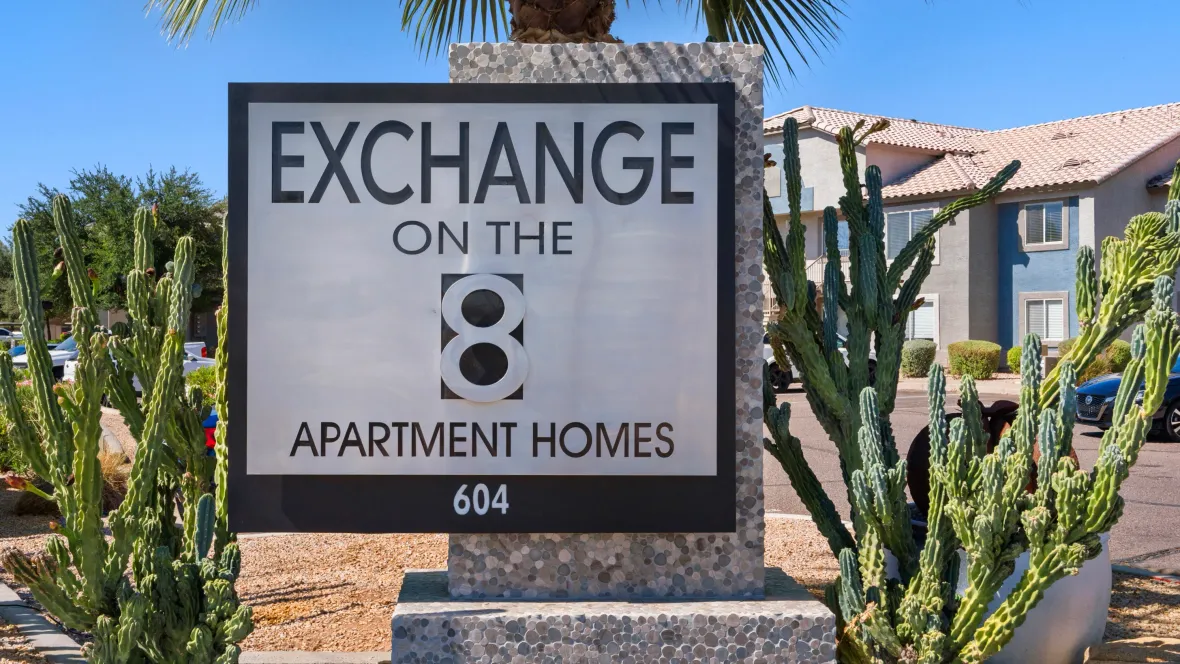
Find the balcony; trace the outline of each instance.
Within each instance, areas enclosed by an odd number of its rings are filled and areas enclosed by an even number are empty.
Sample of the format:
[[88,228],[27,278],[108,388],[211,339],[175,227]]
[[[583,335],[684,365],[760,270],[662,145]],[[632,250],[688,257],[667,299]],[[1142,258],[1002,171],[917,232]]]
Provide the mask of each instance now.
[[[826,256],[821,256],[808,263],[806,270],[806,275],[808,280],[815,283],[818,290],[822,291],[824,279],[824,273],[828,260]],[[847,283],[850,278],[850,261],[849,257],[845,256],[841,258],[841,270]]]

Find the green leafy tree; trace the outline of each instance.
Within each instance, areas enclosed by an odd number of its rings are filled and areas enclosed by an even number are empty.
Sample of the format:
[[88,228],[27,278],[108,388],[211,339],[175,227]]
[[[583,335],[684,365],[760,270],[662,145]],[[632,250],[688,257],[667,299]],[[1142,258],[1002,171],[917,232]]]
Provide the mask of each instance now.
[[[437,53],[452,40],[474,40],[477,28],[484,39],[490,30],[497,41],[502,31],[511,41],[523,43],[587,43],[620,41],[610,34],[617,4],[615,0],[402,0],[402,29],[413,32],[418,48],[428,53]],[[779,81],[782,70],[793,76],[792,57],[807,65],[807,56],[835,42],[839,30],[837,19],[843,16],[840,0],[676,0],[706,25],[710,41],[731,41],[762,45],[767,49],[766,70],[772,81]],[[206,20],[211,35],[225,23],[239,19],[257,3],[251,0],[147,0],[147,10],[161,10],[161,25],[168,38],[187,42]]]
[[[152,170],[135,179],[114,173],[102,165],[90,169],[76,170],[64,193],[41,183],[18,212],[30,224],[36,241],[39,278],[42,288],[42,299],[53,303],[47,314],[52,318],[69,318],[72,302],[67,280],[52,276],[62,261],[53,224],[52,201],[61,192],[71,198],[74,211],[73,222],[86,260],[93,272],[93,296],[100,309],[126,309],[126,285],[124,276],[134,267],[134,213],[141,206],[157,206],[161,224],[154,242],[156,274],[162,274],[174,255],[176,243],[181,236],[192,236],[196,243],[194,312],[211,311],[221,301],[222,291],[220,279],[221,229],[225,207],[203,183],[197,174],[172,168],[163,172]],[[15,310],[15,304],[5,274],[11,279],[11,259],[0,252],[0,311]]]

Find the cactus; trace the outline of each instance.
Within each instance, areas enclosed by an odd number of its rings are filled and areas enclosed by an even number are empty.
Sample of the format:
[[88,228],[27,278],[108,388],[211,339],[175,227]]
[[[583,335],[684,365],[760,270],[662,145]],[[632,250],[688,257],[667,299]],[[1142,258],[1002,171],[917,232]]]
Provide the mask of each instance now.
[[[924,542],[917,546],[905,498],[906,462],[898,458],[890,424],[905,319],[930,268],[933,232],[957,212],[995,195],[1019,165],[1014,163],[973,196],[946,207],[887,266],[883,247],[880,171],[866,169],[867,203],[861,196],[854,148],[881,123],[860,134],[861,126],[839,132],[846,195],[839,201],[852,235],[849,285],[845,283],[838,261],[829,261],[824,274],[822,318],[805,277],[798,206],[799,173],[796,124],[789,119],[784,131],[791,219],[785,242],[767,205],[764,224],[766,270],[784,316],[767,327],[774,348],[800,367],[808,403],[837,448],[852,507],[853,538],[803,456],[800,443],[789,431],[790,410],[765,389],[766,449],[779,460],[840,562],[840,575],[825,595],[837,618],[841,662],[980,663],[1000,651],[1051,585],[1100,553],[1099,535],[1110,530],[1123,511],[1118,491],[1133,466],[1164,395],[1168,373],[1180,353],[1180,318],[1171,308],[1173,275],[1180,260],[1180,187],[1172,190],[1165,214],[1151,213],[1132,218],[1124,238],[1105,239],[1098,273],[1092,248],[1078,250],[1077,305],[1082,331],[1077,344],[1043,382],[1040,373],[1040,339],[1028,334],[1021,349],[1021,399],[1014,424],[990,452],[974,381],[963,380],[959,400],[964,415],[947,424],[942,366],[932,365],[929,378],[930,430],[930,498]],[[1141,318],[1113,411],[1113,425],[1104,435],[1097,464],[1086,473],[1071,456],[1077,376],[1104,346]],[[1031,561],[1014,589],[989,616],[988,606],[1025,552]],[[836,305],[847,313],[849,330],[847,366],[833,342]],[[869,339],[877,345],[877,386],[868,385],[866,369]],[[836,212],[831,207],[823,213],[829,255],[834,255]],[[966,552],[966,590],[956,597],[960,548]],[[897,562],[897,579],[886,575],[885,561],[891,553]],[[1035,476],[1035,492],[1026,488]]]
[[[45,340],[27,339],[37,412],[36,424],[21,415],[15,399],[10,358],[0,356],[0,396],[15,443],[36,473],[48,482],[62,517],[44,553],[31,558],[13,548],[3,552],[2,561],[45,608],[67,626],[94,635],[85,652],[90,662],[236,662],[241,651],[237,644],[253,629],[250,608],[239,603],[233,585],[240,568],[240,555],[224,524],[224,488],[218,485],[218,498],[209,490],[215,466],[206,455],[200,420],[209,411],[199,391],[183,394],[183,343],[192,299],[193,239],[180,238],[169,274],[156,280],[151,246],[158,221],[153,210],[140,209],[135,216],[134,268],[127,277],[128,324],[117,334],[101,329],[68,198],[59,195],[53,202],[54,221],[61,241],[65,273],[74,303],[73,322],[79,353],[75,383],[54,385]],[[101,507],[102,478],[98,462],[101,437],[100,404],[107,394],[139,442],[123,503],[107,517],[111,539],[104,537]],[[25,330],[43,328],[35,250],[28,221],[20,220],[14,225],[14,257],[18,296]],[[142,400],[136,397],[135,378],[141,383]],[[177,527],[174,515],[179,507],[183,523]]]
[[[898,459],[890,421],[895,399],[906,320],[934,260],[934,233],[961,212],[991,199],[1015,173],[1020,163],[1010,163],[979,191],[945,206],[914,236],[890,265],[885,257],[881,171],[873,165],[866,169],[867,202],[862,198],[856,150],[868,136],[889,126],[884,119],[865,129],[863,123],[839,131],[838,142],[846,194],[839,201],[849,229],[849,288],[838,260],[829,261],[825,267],[823,317],[817,311],[813,289],[805,277],[804,230],[800,215],[801,181],[797,123],[789,118],[784,127],[784,158],[790,214],[786,240],[780,232],[768,199],[764,198],[764,230],[765,268],[783,315],[767,327],[776,355],[786,355],[805,378],[802,383],[810,407],[837,448],[850,504],[856,505],[851,478],[862,467],[859,431],[862,425],[859,401],[863,389],[869,386],[870,341],[876,342],[876,366],[878,427],[885,443],[884,460],[892,465]],[[825,241],[830,256],[836,256],[837,211],[829,206],[823,213]],[[832,545],[853,541],[843,524],[824,512],[820,530],[837,534]],[[836,308],[844,310],[848,321],[847,362],[836,345]],[[803,459],[788,463],[798,477],[795,486],[820,486]],[[766,449],[780,461],[792,454],[788,438],[777,436],[766,441]],[[853,522],[859,534],[861,524],[854,513]],[[768,408],[766,421],[773,422]]]

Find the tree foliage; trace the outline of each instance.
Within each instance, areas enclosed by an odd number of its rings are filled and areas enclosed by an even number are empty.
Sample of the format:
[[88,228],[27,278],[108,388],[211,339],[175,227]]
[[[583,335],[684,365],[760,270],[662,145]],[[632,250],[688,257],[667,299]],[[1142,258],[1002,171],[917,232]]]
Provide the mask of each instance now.
[[[54,269],[62,259],[54,254],[58,243],[52,215],[52,201],[55,194],[64,193],[72,199],[77,232],[88,264],[92,266],[96,304],[103,309],[125,309],[125,286],[124,277],[133,267],[133,216],[139,206],[158,206],[161,224],[154,242],[157,274],[163,274],[180,237],[191,236],[196,241],[195,282],[198,286],[193,305],[193,312],[212,311],[222,299],[220,275],[221,228],[226,206],[204,184],[196,173],[171,168],[166,171],[148,170],[144,175],[134,178],[114,173],[103,165],[88,169],[75,170],[64,192],[43,184],[19,208],[19,216],[31,222],[38,252],[38,268],[42,286],[42,299],[52,302],[49,317],[68,319],[72,304],[67,279],[53,277]],[[0,309],[5,319],[13,319],[16,312],[15,298],[12,294],[12,267],[11,248],[4,244],[0,249]]]

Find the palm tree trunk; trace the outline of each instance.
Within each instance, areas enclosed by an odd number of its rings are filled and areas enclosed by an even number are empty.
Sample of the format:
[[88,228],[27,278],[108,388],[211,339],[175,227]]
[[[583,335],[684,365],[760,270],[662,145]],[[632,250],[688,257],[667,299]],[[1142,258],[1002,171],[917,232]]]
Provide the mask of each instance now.
[[524,43],[588,43],[603,42],[616,43],[620,41],[609,33],[615,17],[615,0],[510,0],[510,10],[512,15],[510,40]]

